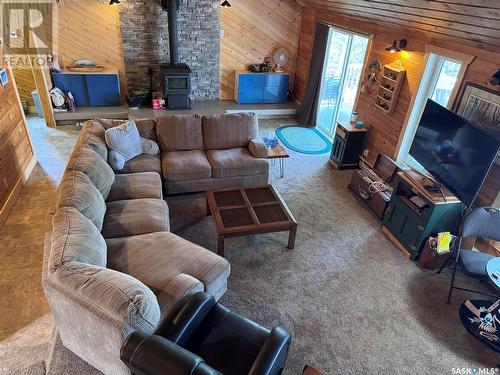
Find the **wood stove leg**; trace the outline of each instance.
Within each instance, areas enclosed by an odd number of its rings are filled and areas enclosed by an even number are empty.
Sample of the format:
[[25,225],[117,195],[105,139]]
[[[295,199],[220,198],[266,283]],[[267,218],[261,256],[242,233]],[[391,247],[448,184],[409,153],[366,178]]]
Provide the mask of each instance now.
[[225,239],[224,236],[220,235],[219,234],[217,241],[217,254],[223,257],[224,257],[224,243]]
[[288,248],[292,250],[295,248],[295,244],[296,238],[297,229],[298,225],[296,223],[290,230],[288,242]]

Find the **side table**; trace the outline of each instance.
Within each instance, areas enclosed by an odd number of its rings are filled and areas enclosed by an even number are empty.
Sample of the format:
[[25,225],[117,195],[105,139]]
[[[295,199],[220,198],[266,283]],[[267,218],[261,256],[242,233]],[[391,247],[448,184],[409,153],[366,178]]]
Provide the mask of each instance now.
[[500,277],[496,276],[500,271],[500,257],[496,257],[490,260],[489,260],[486,266],[486,272],[490,281],[494,284],[497,289],[500,290]]
[[285,148],[281,145],[278,145],[272,148],[268,148],[268,153],[267,158],[273,161],[278,160],[279,160],[280,174],[280,178],[283,178],[285,175],[285,159],[289,158],[290,157]]

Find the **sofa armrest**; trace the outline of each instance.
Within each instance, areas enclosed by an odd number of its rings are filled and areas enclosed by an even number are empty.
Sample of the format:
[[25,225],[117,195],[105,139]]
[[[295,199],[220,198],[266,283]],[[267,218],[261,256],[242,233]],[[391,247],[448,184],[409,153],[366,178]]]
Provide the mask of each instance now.
[[291,340],[291,334],[285,329],[281,327],[278,327],[273,329],[267,338],[251,368],[248,375],[268,375],[279,374],[285,365]]
[[[47,279],[45,285],[45,291],[53,312],[61,307],[74,305],[74,311],[84,310],[95,316],[95,320],[101,320],[118,329],[140,330],[151,333],[159,325],[161,312],[156,297],[148,287],[132,276],[110,269],[73,261],[65,263],[56,269]],[[56,324],[60,323],[64,326],[65,322],[58,322],[57,316],[70,320],[74,319],[70,311],[65,311],[61,315],[56,315]],[[63,295],[66,301],[58,301]],[[94,335],[99,336],[100,332],[93,332]],[[58,293],[51,293],[52,289]]]
[[268,152],[267,147],[264,142],[260,139],[256,138],[254,138],[249,141],[248,147],[252,155],[256,158],[267,158]]
[[203,359],[172,342],[162,337],[154,335],[149,335],[137,332],[133,332],[125,341],[121,347],[120,358],[134,374],[141,375],[164,375],[162,374],[177,375],[193,374],[202,375],[221,375],[219,372],[214,370],[204,363]]
[[154,333],[182,346],[185,345],[187,341],[198,328],[208,314],[216,304],[215,298],[207,293],[202,292],[194,294],[190,297],[175,317],[171,319],[162,322]]

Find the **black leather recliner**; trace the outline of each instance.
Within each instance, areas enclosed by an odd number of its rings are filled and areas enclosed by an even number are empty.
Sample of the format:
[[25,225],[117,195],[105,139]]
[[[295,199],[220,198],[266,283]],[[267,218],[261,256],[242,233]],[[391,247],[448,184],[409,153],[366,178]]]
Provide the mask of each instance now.
[[246,318],[229,310],[215,301],[214,297],[206,293],[198,293],[191,296],[175,317],[161,323],[154,335],[148,335],[137,332],[132,333],[125,341],[121,350],[121,360],[137,375],[189,375],[280,375],[284,369],[291,339],[291,335],[285,328],[279,327],[269,330]]

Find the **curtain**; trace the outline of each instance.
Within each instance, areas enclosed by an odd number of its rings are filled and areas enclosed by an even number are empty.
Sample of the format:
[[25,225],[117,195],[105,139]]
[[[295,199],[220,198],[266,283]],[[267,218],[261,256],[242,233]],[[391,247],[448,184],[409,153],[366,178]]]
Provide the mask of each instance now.
[[320,87],[328,41],[328,37],[330,28],[326,25],[321,23],[317,23],[315,32],[315,36],[311,58],[310,68],[305,95],[301,105],[297,111],[296,119],[301,126],[312,127],[316,127],[317,107],[320,95]]

